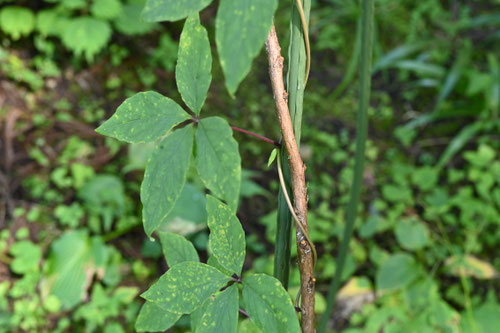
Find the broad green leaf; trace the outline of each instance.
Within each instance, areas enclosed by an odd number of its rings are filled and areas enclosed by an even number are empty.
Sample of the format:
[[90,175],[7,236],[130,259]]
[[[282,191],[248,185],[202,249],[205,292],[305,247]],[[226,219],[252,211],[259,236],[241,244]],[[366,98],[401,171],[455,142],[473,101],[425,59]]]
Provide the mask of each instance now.
[[486,302],[480,305],[476,305],[472,310],[472,317],[464,311],[464,313],[460,322],[461,330],[458,332],[465,333],[485,333],[496,332],[500,326],[500,305],[495,296],[491,291]]
[[429,191],[435,188],[438,181],[438,170],[434,168],[430,167],[423,167],[417,169],[413,172],[411,177],[413,184],[417,186],[421,191]]
[[212,59],[210,45],[206,29],[200,23],[198,14],[192,14],[186,21],[180,38],[177,64],[176,69],[176,80],[179,91],[185,103],[194,113],[198,115],[206,99],[211,80],[211,71]]
[[42,258],[42,251],[39,245],[34,244],[30,241],[24,240],[26,241],[19,241],[15,243],[10,247],[9,252],[14,258],[11,263],[10,266],[13,272],[19,274],[23,274],[28,273],[32,271],[38,271],[38,267]]
[[119,16],[114,19],[114,24],[117,30],[122,33],[126,35],[141,35],[145,34],[149,32],[158,26],[158,24],[149,22],[145,22],[141,17],[141,12],[144,5],[140,3],[132,2],[123,5],[123,8]]
[[216,333],[220,332],[229,333],[236,333],[238,324],[239,294],[237,285],[233,285],[223,291],[211,296],[204,304],[204,312],[200,320],[200,323],[196,331],[198,333]]
[[96,129],[97,133],[115,138],[119,140],[131,143],[137,143],[152,142],[160,138],[170,131],[173,127],[190,118],[188,114],[176,103],[172,100],[156,92],[149,91],[138,93],[125,100],[117,109],[114,115]]
[[384,291],[393,290],[405,287],[416,279],[420,274],[419,268],[413,256],[405,253],[398,253],[392,255],[388,258],[386,260],[378,270],[376,274],[376,285],[378,291]]
[[216,42],[221,64],[226,80],[226,85],[230,94],[234,95],[240,83],[249,72],[253,59],[258,55],[266,39],[271,27],[274,13],[277,7],[278,1],[272,0],[236,1],[234,0],[221,0],[219,6],[216,19]]
[[242,294],[244,307],[251,319],[259,328],[263,332],[288,333],[300,332],[300,329],[296,313],[289,296],[278,280],[273,277],[262,274],[257,274],[243,278],[243,287]]
[[112,30],[108,22],[91,17],[80,17],[68,21],[64,31],[61,32],[63,44],[77,55],[85,54],[84,55],[87,61],[92,61],[94,56],[106,46],[112,34]]
[[201,324],[201,320],[209,303],[210,299],[211,298],[207,298],[200,307],[199,307],[194,311],[191,313],[190,318],[191,331],[194,332],[198,332],[198,328]]
[[207,210],[208,218],[207,223],[210,230],[209,243],[213,255],[221,265],[232,273],[240,275],[245,258],[246,246],[244,231],[239,221],[230,208],[217,199],[209,195],[207,197]]
[[69,19],[56,10],[52,9],[47,9],[45,10],[37,11],[36,24],[36,28],[39,33],[45,37],[48,36],[58,36],[62,30],[64,32],[65,26],[69,23]]
[[195,163],[200,177],[207,188],[220,198],[226,201],[234,212],[237,208],[241,181],[241,161],[238,149],[238,144],[232,136],[232,131],[228,123],[221,118],[217,117],[204,118],[199,122],[196,134],[196,152]]
[[202,263],[196,262],[186,262],[175,265],[171,268],[154,284],[141,297],[160,306],[165,310],[180,314],[189,314],[199,307],[210,295],[218,291],[228,283],[232,278],[212,267]]
[[187,181],[174,207],[167,217],[159,230],[171,232],[185,236],[196,232],[206,228],[207,215],[206,210],[206,196],[204,192],[197,187],[188,182]]
[[254,322],[247,318],[241,321],[240,322],[238,328],[238,333],[262,333],[262,331],[258,328]]
[[207,261],[207,264],[217,269],[223,273],[229,276],[233,276],[231,275],[235,274],[220,264],[217,259],[214,255],[210,255]]
[[184,18],[192,14],[200,11],[210,4],[213,0],[148,0],[141,16],[147,21],[153,22],[168,21],[176,21]]
[[99,269],[102,273],[106,267],[111,253],[111,248],[107,247],[98,236],[90,239],[86,231],[71,231],[65,233],[58,239],[52,243],[51,250],[44,269],[44,278],[41,284],[41,290],[42,294],[49,294],[57,296],[61,302],[64,310],[72,308],[87,297],[87,291],[95,274]]
[[93,16],[98,18],[105,19],[112,19],[116,17],[121,13],[122,9],[122,3],[118,0],[94,0],[91,6],[91,12]]
[[136,331],[141,332],[163,332],[165,331],[175,324],[182,315],[170,312],[169,312],[158,306],[154,303],[146,301],[142,307],[140,311],[136,321],[135,326]]
[[396,237],[397,240],[402,247],[409,250],[417,250],[421,249],[427,245],[429,241],[428,232],[426,226],[415,218],[411,218],[409,219],[405,219],[397,223],[395,231]]
[[192,243],[180,235],[169,232],[159,232],[159,235],[162,246],[163,252],[168,265],[171,267],[179,263],[189,261],[199,262],[198,254],[195,249]]
[[141,186],[141,201],[143,205],[143,221],[145,232],[149,236],[160,226],[173,208],[183,189],[190,163],[193,145],[193,133],[192,124],[181,129],[174,131],[158,144],[146,168],[144,179]]
[[17,40],[21,37],[29,35],[33,30],[35,26],[35,17],[33,13],[30,9],[22,7],[16,6],[8,6],[3,8],[0,12],[0,29],[11,36],[13,40]]

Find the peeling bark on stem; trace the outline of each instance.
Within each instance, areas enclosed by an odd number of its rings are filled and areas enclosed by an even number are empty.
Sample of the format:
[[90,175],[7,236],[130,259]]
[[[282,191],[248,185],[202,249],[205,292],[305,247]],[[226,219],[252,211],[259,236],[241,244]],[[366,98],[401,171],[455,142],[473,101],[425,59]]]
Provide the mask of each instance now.
[[[284,88],[283,75],[283,63],[284,59],[281,55],[281,49],[277,38],[275,29],[273,25],[266,41],[266,50],[268,55],[269,67],[269,71],[276,107],[276,111],[283,137],[283,143],[287,152],[292,178],[293,198],[295,206],[295,212],[305,231],[308,232],[307,215],[307,190],[305,182],[305,166],[301,158],[296,142],[291,119],[288,107],[288,95]],[[301,281],[301,325],[303,333],[314,333],[314,300],[315,280],[313,275],[314,265],[314,261],[313,252],[310,245],[306,240],[305,235],[297,228],[296,236],[297,236],[298,259]]]

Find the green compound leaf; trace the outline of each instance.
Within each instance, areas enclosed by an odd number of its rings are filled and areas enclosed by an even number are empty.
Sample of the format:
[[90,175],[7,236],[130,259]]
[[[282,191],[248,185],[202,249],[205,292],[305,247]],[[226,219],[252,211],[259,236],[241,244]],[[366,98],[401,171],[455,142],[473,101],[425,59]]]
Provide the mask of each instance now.
[[192,154],[193,140],[193,129],[191,124],[181,129],[174,131],[158,144],[146,168],[143,182],[141,186],[141,200],[143,204],[143,222],[145,231],[148,236],[162,224],[174,206],[182,191],[186,180],[186,175],[189,167]]
[[376,283],[377,291],[386,291],[399,289],[405,287],[416,279],[420,273],[419,267],[412,255],[404,253],[398,253],[390,256],[382,265],[378,270],[376,274]]
[[245,258],[246,246],[245,236],[242,226],[230,208],[217,199],[209,195],[207,197],[207,210],[208,218],[207,222],[210,230],[209,242],[213,255],[217,260],[217,262],[232,273],[240,275]]
[[106,46],[112,34],[112,30],[109,23],[92,17],[81,17],[70,20],[62,33],[62,40],[64,45],[78,56],[84,54],[87,61],[91,62],[94,56]]
[[156,304],[166,310],[180,314],[190,314],[200,306],[206,299],[226,285],[232,278],[220,272],[216,269],[203,263],[195,262],[185,262],[174,266],[168,270],[165,274],[141,296],[145,299]]
[[243,279],[243,287],[242,294],[244,307],[251,319],[258,327],[263,332],[288,333],[300,332],[300,329],[296,313],[291,301],[290,297],[281,284],[276,278],[262,274],[256,274]]
[[140,311],[136,321],[135,326],[136,331],[141,332],[164,332],[175,324],[182,315],[170,312],[169,312],[158,306],[154,303],[146,301],[146,302],[142,307]]
[[200,11],[210,4],[213,0],[148,0],[142,14],[143,19],[150,22],[171,21],[176,21],[184,18],[192,14]]
[[227,289],[212,296],[204,303],[203,308],[204,311],[196,330],[197,333],[217,333],[221,332],[228,333],[236,333],[238,324],[239,294],[237,285],[232,285]]
[[17,40],[21,37],[29,35],[33,30],[35,26],[35,17],[32,11],[27,8],[16,6],[8,6],[3,8],[0,12],[0,29],[11,36],[13,40]]
[[186,20],[183,31],[181,35],[179,45],[178,60],[176,70],[176,80],[179,91],[185,103],[194,113],[198,115],[206,99],[211,80],[211,71],[212,59],[210,45],[206,29],[200,23],[198,13],[192,15]]
[[168,232],[159,232],[159,235],[162,246],[163,252],[168,265],[171,267],[179,263],[189,261],[199,262],[199,256],[192,243],[182,236],[174,233]]
[[114,115],[96,129],[97,133],[115,138],[119,140],[131,143],[138,143],[151,142],[155,141],[163,136],[175,126],[191,117],[176,103],[172,100],[156,92],[149,91],[138,93],[125,100],[118,108]]
[[240,83],[249,72],[253,59],[258,55],[266,39],[271,27],[274,13],[277,7],[278,0],[259,0],[249,1],[221,0],[216,19],[216,42],[222,68],[225,75],[227,88],[230,94],[234,95]]
[[238,144],[232,136],[232,131],[228,123],[220,117],[212,117],[200,120],[196,134],[196,151],[195,164],[199,175],[206,187],[217,196],[227,202],[233,211],[237,209],[241,180],[241,161],[238,149]]

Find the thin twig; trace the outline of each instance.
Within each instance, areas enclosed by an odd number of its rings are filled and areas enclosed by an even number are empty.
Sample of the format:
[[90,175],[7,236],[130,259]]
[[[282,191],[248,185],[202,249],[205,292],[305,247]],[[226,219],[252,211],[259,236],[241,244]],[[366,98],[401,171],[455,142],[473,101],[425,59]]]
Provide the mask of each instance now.
[[233,126],[230,127],[235,131],[236,131],[252,136],[257,138],[261,140],[269,143],[274,145],[275,146],[279,146],[281,145],[277,142],[273,140],[263,136],[250,131]]
[[266,41],[266,50],[268,55],[269,71],[278,118],[283,138],[283,143],[286,149],[289,161],[292,181],[293,197],[295,205],[295,212],[298,222],[303,226],[297,232],[298,263],[301,280],[302,315],[301,320],[302,331],[305,333],[314,333],[314,298],[315,280],[313,275],[314,265],[314,256],[311,245],[304,236],[308,233],[307,218],[307,190],[305,182],[305,166],[300,156],[293,129],[293,125],[291,119],[288,107],[287,94],[284,87],[283,76],[283,58],[281,55],[281,49],[277,38],[275,29],[273,25]]
[[302,2],[301,0],[296,0],[297,2],[297,6],[299,14],[301,21],[304,39],[304,41],[307,59],[306,57],[306,66],[305,75],[304,86],[307,84],[310,72],[311,62],[311,56],[310,45],[308,27],[303,7]]
[[240,308],[239,311],[241,313],[247,317],[250,318],[250,316],[247,312]]
[[308,234],[300,222],[295,212],[292,204],[287,192],[281,164],[280,155],[281,154],[278,149],[277,164],[278,174],[280,182],[281,187],[283,191],[286,202],[291,213],[296,223],[297,228],[302,232],[307,241],[310,245],[313,252],[314,267],[317,261],[317,253],[315,247]]

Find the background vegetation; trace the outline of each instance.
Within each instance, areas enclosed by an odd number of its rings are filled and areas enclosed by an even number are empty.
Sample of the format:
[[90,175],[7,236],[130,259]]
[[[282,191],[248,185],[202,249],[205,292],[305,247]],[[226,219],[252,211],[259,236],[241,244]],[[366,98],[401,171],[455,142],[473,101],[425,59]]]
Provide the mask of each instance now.
[[[123,100],[135,92],[154,89],[180,102],[173,73],[182,23],[150,24],[139,21],[142,0],[76,0],[0,1],[0,332],[131,332],[141,303],[139,296],[166,268],[159,242],[147,239],[142,230],[139,190],[143,170],[153,145],[127,145],[99,135],[93,131]],[[499,282],[500,206],[500,1],[378,0],[376,4],[376,26],[370,122],[362,200],[331,329],[340,332],[496,332],[500,326]],[[353,0],[315,0],[311,12],[312,71],[305,96],[301,152],[307,165],[311,236],[318,250],[317,313],[324,311],[323,298],[336,269],[334,260],[343,232],[353,166],[359,47],[360,4]],[[248,237],[246,271],[271,273],[278,186],[275,169],[265,167],[272,147],[236,132],[244,169],[239,216]],[[226,92],[219,63],[214,61],[213,80],[204,112],[225,117],[231,125],[279,139],[265,56],[261,54],[233,100]],[[187,236],[203,254],[207,244],[205,197],[194,173],[164,228]],[[289,3],[282,0],[276,16],[277,29],[285,50],[288,35]],[[201,19],[213,40],[215,9],[213,5],[202,12]],[[299,278],[297,270],[292,270],[290,294],[297,294]],[[176,329],[181,333],[190,323],[180,320]],[[245,320],[240,330],[253,330]]]

